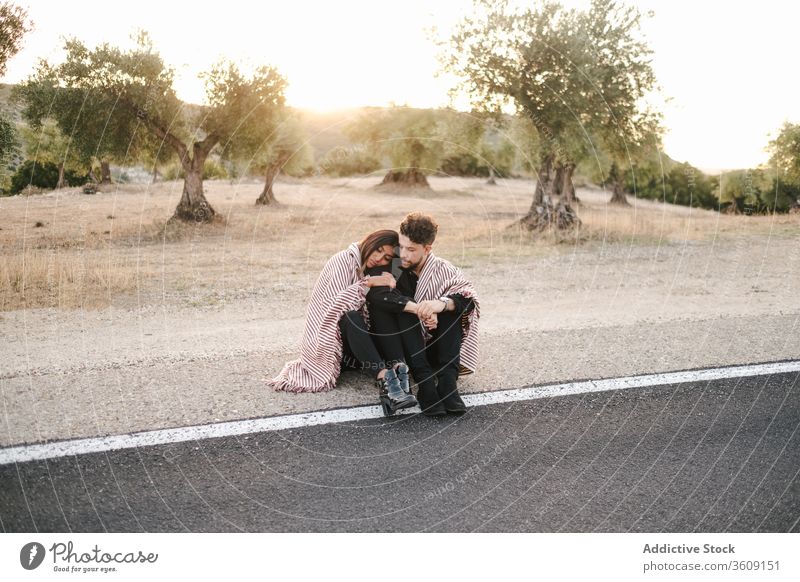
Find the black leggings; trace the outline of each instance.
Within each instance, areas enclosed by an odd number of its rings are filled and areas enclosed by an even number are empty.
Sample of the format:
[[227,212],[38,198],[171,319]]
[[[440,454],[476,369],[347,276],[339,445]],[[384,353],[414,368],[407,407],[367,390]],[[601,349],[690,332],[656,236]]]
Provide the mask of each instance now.
[[375,342],[383,353],[404,353],[414,379],[419,384],[431,382],[436,378],[441,390],[451,391],[455,389],[459,371],[460,352],[463,335],[459,314],[455,312],[443,312],[438,314],[438,327],[430,332],[433,337],[426,345],[423,339],[420,320],[415,314],[404,312],[398,314],[370,306],[369,313],[372,331]]
[[342,367],[346,369],[358,369],[377,378],[381,370],[391,368],[397,361],[404,361],[403,349],[398,337],[397,341],[384,341],[368,330],[362,314],[358,311],[348,311],[340,318],[339,322],[343,343]]

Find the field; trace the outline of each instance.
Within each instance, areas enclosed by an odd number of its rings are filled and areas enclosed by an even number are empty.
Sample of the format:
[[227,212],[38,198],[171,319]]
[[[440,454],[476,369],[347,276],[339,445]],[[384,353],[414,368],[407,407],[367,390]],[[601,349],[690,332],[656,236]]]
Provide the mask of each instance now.
[[283,179],[275,187],[280,207],[256,207],[259,182],[208,181],[205,194],[221,218],[215,225],[164,226],[181,196],[181,182],[116,185],[93,196],[71,189],[40,195],[0,198],[0,327],[4,339],[0,368],[4,414],[0,416],[0,445],[158,428],[374,402],[374,391],[366,380],[353,373],[344,374],[335,392],[297,395],[269,392],[262,383],[297,353],[307,296],[326,258],[373,229],[396,228],[409,210],[431,212],[441,225],[434,252],[451,260],[475,281],[481,300],[482,369],[461,381],[465,391],[485,391],[537,383],[800,357],[800,280],[800,215],[738,217],[631,198],[631,208],[608,206],[609,194],[594,188],[578,188],[583,227],[576,238],[532,237],[512,225],[529,207],[534,184],[525,180],[500,180],[496,187],[477,179],[431,178],[433,193],[376,192],[374,177]]

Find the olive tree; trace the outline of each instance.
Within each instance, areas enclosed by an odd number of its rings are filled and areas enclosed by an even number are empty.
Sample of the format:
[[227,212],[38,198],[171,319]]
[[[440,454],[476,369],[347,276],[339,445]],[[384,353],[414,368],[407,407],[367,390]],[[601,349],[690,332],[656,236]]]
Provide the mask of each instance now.
[[57,66],[42,61],[36,73],[20,87],[20,94],[26,105],[25,116],[37,124],[48,115],[53,116],[61,129],[81,151],[127,160],[138,160],[143,151],[150,151],[149,158],[154,159],[153,150],[164,147],[171,149],[177,157],[184,171],[184,182],[182,195],[171,220],[206,222],[213,220],[216,213],[205,197],[203,190],[203,166],[211,151],[222,143],[241,150],[254,141],[253,135],[264,127],[263,119],[272,117],[284,104],[285,79],[272,67],[262,65],[248,78],[232,63],[217,63],[205,75],[206,101],[200,108],[187,108],[177,96],[173,87],[174,69],[167,66],[153,46],[147,34],[142,32],[137,36],[135,48],[125,51],[105,43],[92,51],[75,38],[65,41],[66,60]]
[[[8,61],[21,50],[23,36],[33,28],[26,10],[9,2],[2,2],[0,6],[0,76],[5,74]],[[0,189],[4,189],[7,185],[9,165],[19,149],[19,139],[13,119],[4,112],[0,111]]]
[[437,170],[445,150],[445,145],[442,137],[443,127],[441,113],[434,110],[399,107],[368,110],[346,128],[346,132],[352,141],[359,143],[389,159],[391,166],[379,186],[391,185],[407,187],[430,188],[426,175]]
[[20,51],[22,44],[22,39],[26,33],[32,31],[32,25],[28,18],[28,15],[26,10],[10,2],[2,2],[0,5],[0,76],[5,75],[8,61]]
[[25,145],[25,157],[38,163],[51,163],[58,167],[58,179],[55,188],[59,189],[66,186],[66,173],[70,171],[84,175],[89,171],[91,164],[91,159],[81,158],[77,150],[71,147],[69,138],[63,134],[54,120],[46,119],[38,129],[22,126],[21,131],[22,139]]
[[770,166],[777,170],[781,179],[782,180],[794,186],[800,186],[800,125],[785,122],[777,136],[769,142],[770,160]]
[[533,7],[513,8],[507,0],[476,0],[473,12],[459,22],[450,38],[442,42],[443,51],[441,57],[443,68],[461,78],[458,89],[467,93],[476,107],[495,111],[508,104],[529,119],[539,135],[540,151],[537,185],[529,212],[520,222],[533,230],[553,226],[567,228],[581,224],[574,209],[574,188],[572,176],[578,161],[593,150],[589,135],[606,136],[610,133],[631,133],[649,116],[642,114],[642,99],[656,84],[649,57],[652,52],[638,34],[640,15],[637,9],[623,6],[613,0],[593,0],[588,10],[566,9],[556,1],[540,0]]

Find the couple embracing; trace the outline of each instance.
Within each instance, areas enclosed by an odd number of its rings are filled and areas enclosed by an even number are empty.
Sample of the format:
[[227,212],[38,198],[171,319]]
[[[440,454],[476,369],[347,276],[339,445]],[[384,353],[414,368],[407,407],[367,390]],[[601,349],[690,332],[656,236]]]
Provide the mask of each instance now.
[[[267,383],[276,390],[295,392],[318,392],[333,389],[342,369],[358,369],[374,378],[385,415],[418,405],[424,415],[463,414],[467,409],[457,390],[457,377],[475,372],[477,365],[479,304],[475,289],[458,268],[431,251],[439,227],[431,216],[414,211],[402,221],[399,234],[392,230],[379,230],[368,235],[359,243],[354,242],[328,260],[313,289],[307,311],[300,358],[287,362],[279,374]],[[412,392],[409,375],[417,385],[416,397]]]

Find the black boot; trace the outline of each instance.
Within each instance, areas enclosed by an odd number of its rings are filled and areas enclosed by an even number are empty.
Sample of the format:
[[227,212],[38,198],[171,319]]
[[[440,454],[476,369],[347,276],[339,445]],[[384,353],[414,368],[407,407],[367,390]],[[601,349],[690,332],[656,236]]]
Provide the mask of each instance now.
[[438,378],[437,389],[438,396],[441,400],[443,405],[447,412],[457,414],[466,414],[467,408],[460,395],[457,389],[456,380],[447,375],[443,375]]
[[410,392],[405,392],[402,388],[400,382],[394,369],[387,369],[384,378],[380,378],[376,379],[376,384],[379,389],[379,396],[382,408],[385,416],[390,416],[394,414],[396,410],[412,407],[418,404],[417,399]]
[[395,369],[396,374],[400,383],[401,389],[407,394],[411,394],[410,384],[409,379],[409,368],[404,362],[400,362]]
[[442,416],[447,414],[445,407],[439,398],[437,392],[434,378],[430,377],[422,382],[418,382],[418,388],[417,397],[422,413],[427,416]]

